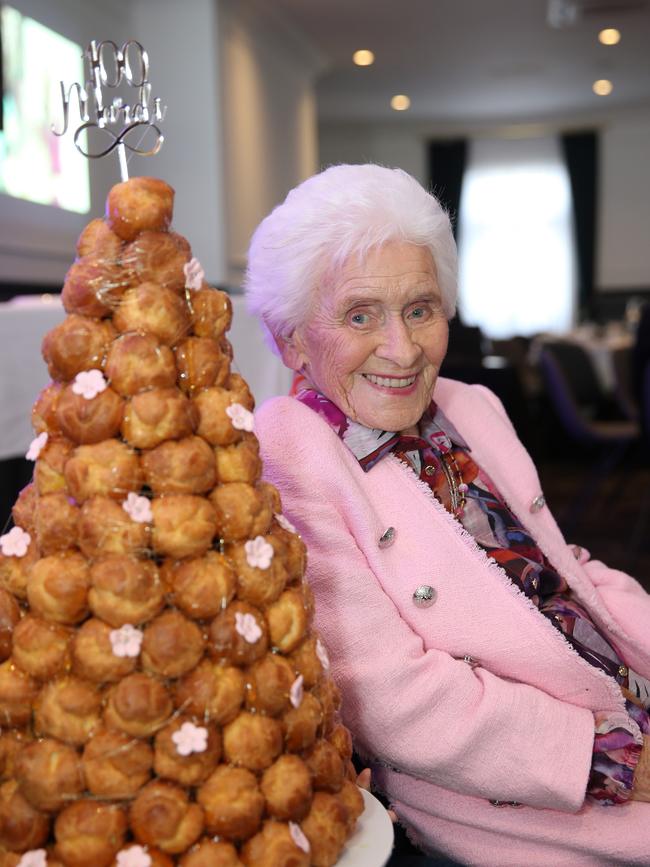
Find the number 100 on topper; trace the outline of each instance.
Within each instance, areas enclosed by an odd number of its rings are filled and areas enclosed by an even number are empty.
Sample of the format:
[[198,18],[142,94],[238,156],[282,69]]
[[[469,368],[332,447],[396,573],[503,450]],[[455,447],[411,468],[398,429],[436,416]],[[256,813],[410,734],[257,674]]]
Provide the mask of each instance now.
[[[164,137],[158,125],[164,120],[166,109],[158,97],[152,99],[149,78],[149,57],[143,46],[137,40],[129,40],[120,47],[113,41],[107,40],[98,43],[93,39],[83,53],[86,85],[74,81],[67,89],[64,81],[60,82],[63,115],[62,128],[58,130],[52,125],[52,132],[59,137],[69,130],[71,101],[76,93],[80,124],[75,130],[73,139],[76,149],[87,158],[98,159],[116,150],[119,160],[122,181],[128,180],[127,151],[143,156],[154,156],[162,146]],[[136,90],[135,99],[128,99],[131,89]],[[89,141],[84,146],[85,132]]]

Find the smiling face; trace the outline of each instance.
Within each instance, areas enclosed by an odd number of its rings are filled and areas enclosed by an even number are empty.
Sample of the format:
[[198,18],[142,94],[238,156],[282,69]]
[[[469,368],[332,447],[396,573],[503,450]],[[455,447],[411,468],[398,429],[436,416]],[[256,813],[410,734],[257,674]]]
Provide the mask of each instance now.
[[337,272],[330,285],[319,288],[306,324],[298,327],[289,341],[279,341],[284,361],[291,368],[302,371],[310,385],[330,399],[350,418],[370,428],[393,431],[408,431],[417,423],[430,402],[440,366],[447,350],[448,329],[434,262],[429,249],[403,241],[391,241],[370,251],[362,264],[351,258]]

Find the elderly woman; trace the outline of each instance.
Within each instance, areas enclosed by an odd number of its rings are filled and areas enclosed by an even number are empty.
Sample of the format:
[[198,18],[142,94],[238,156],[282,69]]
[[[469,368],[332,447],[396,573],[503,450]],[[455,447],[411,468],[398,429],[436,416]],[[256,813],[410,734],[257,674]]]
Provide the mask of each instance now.
[[650,598],[632,578],[591,559],[586,550],[566,544],[544,500],[536,471],[497,398],[486,389],[439,378],[456,294],[456,253],[448,219],[436,200],[406,173],[373,165],[332,167],[298,186],[259,226],[251,243],[247,281],[249,300],[288,367],[301,375],[297,396],[272,399],[257,412],[256,423],[268,478],[280,488],[285,508],[308,546],[308,576],[317,600],[316,616],[343,694],[345,720],[376,781],[419,846],[477,866],[650,864],[650,724]]

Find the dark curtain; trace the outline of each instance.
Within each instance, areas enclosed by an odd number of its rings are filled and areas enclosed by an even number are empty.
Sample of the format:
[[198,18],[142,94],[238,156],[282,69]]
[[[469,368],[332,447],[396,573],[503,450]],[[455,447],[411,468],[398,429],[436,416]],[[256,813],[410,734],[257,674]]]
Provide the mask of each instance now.
[[632,355],[632,377],[635,396],[640,406],[643,406],[643,391],[645,371],[650,362],[650,301],[644,303],[641,308]]
[[450,215],[454,236],[457,237],[462,182],[467,158],[467,140],[457,140],[431,141],[429,145],[429,186]]
[[598,192],[598,137],[596,131],[562,134],[561,139],[563,152],[569,174],[572,194],[576,250],[578,263],[578,308],[582,317],[590,317],[594,292],[595,272],[596,228]]

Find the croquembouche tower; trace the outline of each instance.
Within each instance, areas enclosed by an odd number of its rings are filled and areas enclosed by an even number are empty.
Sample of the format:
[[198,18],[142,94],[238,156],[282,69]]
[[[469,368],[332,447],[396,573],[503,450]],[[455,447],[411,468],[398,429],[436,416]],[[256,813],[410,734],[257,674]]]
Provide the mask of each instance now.
[[[363,807],[354,781],[350,735],[337,719],[339,696],[329,675],[326,651],[311,626],[314,602],[303,578],[306,550],[283,513],[277,490],[263,481],[248,384],[231,369],[232,351],[226,335],[232,316],[228,295],[209,286],[187,240],[171,230],[174,191],[165,182],[148,177],[125,178],[125,134],[147,124],[159,136],[160,104],[149,110],[148,60],[140,44],[91,43],[85,56],[90,70],[81,119],[100,129],[128,120],[115,140],[124,177],[108,194],[105,219],[93,219],[82,233],[62,292],[67,318],[44,337],[42,352],[53,380],[37,398],[32,415],[36,435],[27,456],[35,462],[33,482],[21,492],[13,509],[13,525],[0,537],[0,867],[241,867],[328,867],[336,862]],[[100,54],[111,49],[118,73],[139,89],[140,103],[129,116],[122,101],[104,106],[102,88],[109,87]],[[140,52],[139,64],[126,62],[128,52]]]

